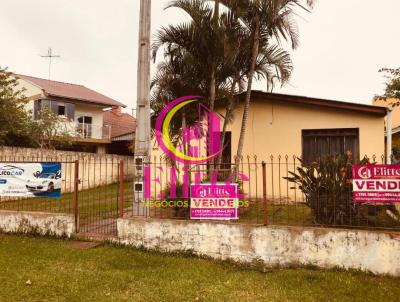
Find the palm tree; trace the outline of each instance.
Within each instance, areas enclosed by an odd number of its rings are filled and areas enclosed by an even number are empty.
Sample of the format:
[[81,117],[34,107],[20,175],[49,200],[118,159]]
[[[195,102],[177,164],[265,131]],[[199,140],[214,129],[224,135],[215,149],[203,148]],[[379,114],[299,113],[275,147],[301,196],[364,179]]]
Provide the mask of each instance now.
[[221,82],[217,79],[223,56],[224,51],[223,47],[224,39],[224,33],[218,25],[219,13],[218,9],[213,10],[212,6],[206,0],[174,0],[166,8],[172,7],[179,8],[186,12],[190,18],[190,22],[164,27],[158,31],[152,47],[154,57],[162,46],[169,48],[177,48],[190,54],[192,58],[197,59],[194,64],[199,65],[199,70],[202,70],[202,74],[199,79],[205,81],[208,87],[202,95],[208,99],[210,110],[214,110],[215,100],[219,95]]
[[[233,11],[237,17],[244,23],[251,33],[251,51],[249,55],[247,79],[247,88],[245,96],[242,120],[241,128],[236,157],[235,162],[235,171],[239,171],[239,166],[243,151],[246,130],[247,126],[251,95],[253,81],[256,71],[257,61],[262,50],[260,42],[264,39],[267,41],[275,41],[280,44],[282,39],[288,41],[294,50],[298,45],[298,33],[296,24],[293,19],[296,14],[296,8],[307,9],[303,4],[303,0],[221,0],[223,4]],[[315,0],[306,0],[306,5],[311,7]]]

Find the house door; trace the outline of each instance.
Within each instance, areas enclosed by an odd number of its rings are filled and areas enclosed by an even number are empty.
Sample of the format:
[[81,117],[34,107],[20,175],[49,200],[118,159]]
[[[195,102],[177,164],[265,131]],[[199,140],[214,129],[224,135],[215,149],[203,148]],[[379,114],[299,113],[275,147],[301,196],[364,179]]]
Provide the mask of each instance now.
[[79,129],[81,132],[83,137],[86,138],[91,138],[92,136],[92,117],[88,116],[82,116],[78,118],[79,128]]
[[359,161],[359,128],[346,128],[344,129],[324,129],[302,130],[302,158],[305,163],[310,163],[326,156],[343,154],[348,151],[352,152],[354,161]]

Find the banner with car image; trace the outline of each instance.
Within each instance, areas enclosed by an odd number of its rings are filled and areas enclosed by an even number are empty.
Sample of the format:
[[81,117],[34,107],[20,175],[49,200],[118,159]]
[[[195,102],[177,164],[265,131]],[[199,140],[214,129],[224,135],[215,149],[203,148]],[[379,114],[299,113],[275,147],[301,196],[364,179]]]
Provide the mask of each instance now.
[[57,163],[53,162],[49,163],[20,163],[4,162],[0,164],[0,196],[19,197],[47,197],[56,198],[61,196],[61,163]]

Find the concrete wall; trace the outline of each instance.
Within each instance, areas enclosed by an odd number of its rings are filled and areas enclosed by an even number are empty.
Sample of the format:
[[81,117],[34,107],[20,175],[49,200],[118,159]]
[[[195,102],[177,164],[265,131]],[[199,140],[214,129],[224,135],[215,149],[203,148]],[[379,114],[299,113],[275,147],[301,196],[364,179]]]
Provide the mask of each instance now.
[[36,212],[28,212],[6,211],[1,210],[0,213],[0,231],[7,233],[34,233],[43,235],[62,236],[70,237],[75,231],[74,216],[67,214],[59,214]]
[[79,152],[72,152],[68,151],[25,148],[0,147],[0,161],[39,161],[37,162],[57,161],[62,162],[62,192],[64,193],[73,191],[74,179],[74,161],[79,159],[79,177],[81,181],[79,186],[79,190],[101,186],[111,184],[118,182],[119,178],[118,164],[122,159],[124,162],[125,179],[130,181],[133,177],[133,157],[105,154],[98,154]]
[[191,251],[199,255],[205,255],[217,259],[230,259],[243,262],[261,261],[267,266],[284,266],[311,265],[323,268],[330,268],[337,267],[367,271],[377,274],[388,274],[394,276],[400,276],[400,234],[381,233],[358,230],[282,227],[271,227],[234,224],[168,220],[148,220],[136,218],[134,219],[119,219],[117,224],[119,240],[122,244],[168,252],[179,251]]

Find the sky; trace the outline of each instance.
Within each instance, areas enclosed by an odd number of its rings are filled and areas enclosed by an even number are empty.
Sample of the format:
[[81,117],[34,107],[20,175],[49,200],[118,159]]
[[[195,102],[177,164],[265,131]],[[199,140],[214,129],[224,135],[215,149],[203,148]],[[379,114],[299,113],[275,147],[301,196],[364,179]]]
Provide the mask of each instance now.
[[[7,67],[14,72],[44,78],[48,78],[48,61],[40,56],[46,54],[49,47],[53,48],[53,53],[62,56],[53,60],[51,79],[70,83],[81,84],[98,91],[127,105],[129,110],[136,107],[137,60],[139,0],[0,0],[0,66]],[[364,0],[318,0],[311,13],[302,12],[297,19],[300,32],[300,47],[292,53],[294,70],[290,83],[283,88],[277,87],[274,92],[370,104],[373,96],[383,91],[385,79],[378,70],[383,67],[400,67],[400,48],[398,16],[400,9],[400,0],[382,0],[378,1]],[[164,9],[169,0],[152,0],[152,35],[163,26],[189,20],[187,16],[177,9]],[[267,85],[263,82],[257,82],[254,89],[265,90]],[[152,73],[156,69],[153,64]]]

